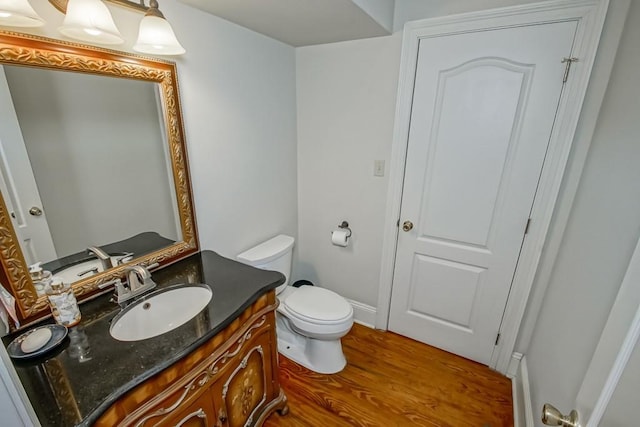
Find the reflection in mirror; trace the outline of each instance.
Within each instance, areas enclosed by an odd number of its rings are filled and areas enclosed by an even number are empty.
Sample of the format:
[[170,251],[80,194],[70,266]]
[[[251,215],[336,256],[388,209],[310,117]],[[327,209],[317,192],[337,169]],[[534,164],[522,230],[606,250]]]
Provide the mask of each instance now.
[[[15,297],[18,319],[23,327],[50,313],[46,296],[41,295],[30,276],[27,262],[54,260],[42,265],[48,269],[87,267],[82,271],[68,271],[73,290],[79,302],[111,290],[108,285],[125,274],[126,264],[163,267],[198,251],[198,244],[175,63],[109,50],[0,30],[0,167],[0,269],[0,283]],[[34,247],[23,250],[34,239],[22,228],[27,218],[46,218],[51,238],[49,255]],[[30,176],[40,200],[27,200],[16,187],[25,168]],[[11,152],[3,143],[10,139],[23,142],[9,147],[22,147],[22,154]],[[22,155],[21,164],[29,167],[19,168],[6,158]],[[38,77],[30,71],[40,70],[47,77]],[[16,82],[15,74],[27,76],[22,82]],[[46,174],[63,177],[57,183]],[[123,93],[111,85],[127,87]],[[112,109],[96,110],[110,104]],[[99,269],[111,265],[105,272]],[[33,138],[36,148],[30,147]],[[91,254],[86,251],[93,246]]]
[[[153,82],[15,66],[4,65],[0,71],[0,100],[5,138],[0,138],[0,189],[4,195],[27,264],[42,262],[56,274],[67,274],[61,268],[71,265],[74,270],[64,281],[79,280],[139,255],[126,245],[127,240],[142,233],[154,233],[160,248],[182,239],[170,159],[157,83]],[[118,251],[108,253],[108,265],[95,258],[99,251],[88,252],[87,248],[117,244]]]

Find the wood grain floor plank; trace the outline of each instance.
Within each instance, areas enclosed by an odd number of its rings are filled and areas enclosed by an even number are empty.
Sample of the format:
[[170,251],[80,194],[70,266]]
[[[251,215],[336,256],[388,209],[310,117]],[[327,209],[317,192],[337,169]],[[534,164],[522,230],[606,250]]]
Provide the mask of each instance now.
[[342,372],[334,375],[325,375],[314,373],[280,355],[280,380],[289,400],[290,412],[287,416],[272,415],[265,423],[265,427],[296,427],[353,426],[372,427],[387,426],[472,427],[513,427],[513,412],[510,380],[485,366],[392,333],[373,330],[356,324],[342,342],[348,365]]

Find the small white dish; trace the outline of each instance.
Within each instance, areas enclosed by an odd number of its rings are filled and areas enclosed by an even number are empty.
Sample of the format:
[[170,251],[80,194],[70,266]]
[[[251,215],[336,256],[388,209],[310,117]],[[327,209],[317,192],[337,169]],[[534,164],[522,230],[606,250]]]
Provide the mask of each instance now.
[[[22,334],[13,340],[7,347],[7,351],[10,357],[17,359],[26,359],[39,356],[51,350],[59,345],[67,335],[68,330],[65,326],[55,324],[51,325],[45,325],[30,330]],[[48,329],[52,335],[50,337],[46,342],[36,349],[30,352],[23,351],[22,344],[33,334],[42,335],[41,329]],[[46,332],[44,334],[49,335]]]

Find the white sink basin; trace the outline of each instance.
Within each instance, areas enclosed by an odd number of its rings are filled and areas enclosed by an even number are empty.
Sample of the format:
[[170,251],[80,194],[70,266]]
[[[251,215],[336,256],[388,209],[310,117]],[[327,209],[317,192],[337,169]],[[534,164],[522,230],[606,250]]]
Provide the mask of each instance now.
[[176,285],[156,291],[138,300],[130,305],[112,320],[110,331],[112,337],[121,341],[136,341],[151,338],[172,330],[182,325],[190,320],[203,310],[209,303],[212,297],[212,290],[206,285]]

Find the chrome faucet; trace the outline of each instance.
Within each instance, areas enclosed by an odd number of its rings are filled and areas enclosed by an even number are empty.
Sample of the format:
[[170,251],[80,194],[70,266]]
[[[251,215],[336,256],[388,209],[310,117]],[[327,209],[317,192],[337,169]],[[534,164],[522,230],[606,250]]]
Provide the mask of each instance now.
[[87,247],[87,252],[92,253],[98,258],[101,263],[103,272],[113,267],[110,256],[106,252],[99,248],[95,246]]
[[101,284],[97,287],[103,289],[114,285],[116,301],[120,305],[121,304],[150,290],[156,287],[156,283],[151,279],[151,275],[148,269],[158,267],[159,263],[155,263],[146,267],[140,265],[132,266],[126,266],[124,269],[126,275],[127,283],[123,284],[120,278]]
[[131,295],[130,298],[138,296],[156,287],[156,283],[151,279],[151,275],[148,269],[140,265],[130,266],[125,267],[125,271],[127,279],[129,291]]

